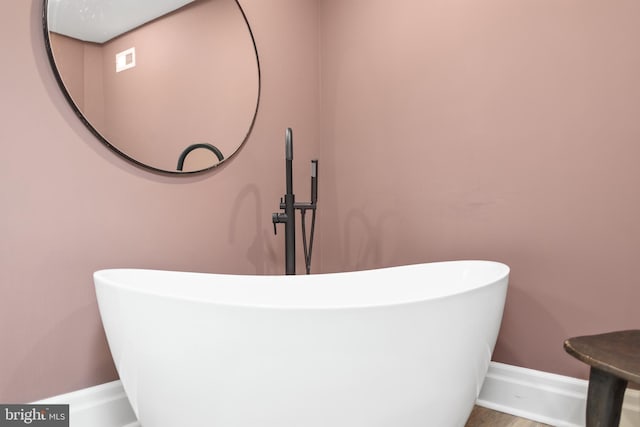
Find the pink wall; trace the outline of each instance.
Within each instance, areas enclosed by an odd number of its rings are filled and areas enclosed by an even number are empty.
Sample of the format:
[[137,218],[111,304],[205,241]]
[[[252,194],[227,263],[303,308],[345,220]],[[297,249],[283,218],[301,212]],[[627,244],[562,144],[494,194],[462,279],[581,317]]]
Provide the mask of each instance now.
[[49,36],[51,45],[58,65],[58,70],[64,81],[68,92],[76,104],[80,109],[84,109],[84,101],[85,75],[90,74],[85,72],[85,45],[91,45],[77,39],[51,32]]
[[[46,56],[40,23],[41,2],[0,2],[0,50],[5,58],[0,86],[1,141],[4,161],[0,169],[0,336],[3,342],[0,357],[0,402],[26,402],[117,379],[99,319],[91,275],[98,268],[129,266],[202,271],[269,274],[283,272],[283,236],[273,237],[270,219],[284,190],[284,128],[294,126],[299,144],[295,158],[303,160],[316,154],[318,105],[317,94],[318,71],[317,52],[307,46],[317,46],[317,8],[314,0],[246,0],[242,2],[256,35],[264,76],[261,110],[252,136],[236,159],[210,174],[183,178],[155,175],[132,166],[101,145],[77,119],[57,87]],[[296,187],[308,188],[308,166],[301,163]]]
[[463,258],[495,259],[512,266],[511,284],[495,359],[509,364],[575,376],[585,376],[584,366],[564,353],[561,343],[569,336],[640,326],[640,288],[634,275],[640,256],[640,169],[637,164],[640,154],[640,50],[640,3],[630,0],[613,2],[510,0],[402,0],[394,3],[378,0],[321,0],[321,40],[323,200],[323,254],[323,269],[330,271]]
[[56,61],[56,66],[69,94],[85,117],[89,120],[95,129],[100,130],[104,129],[104,110],[103,55],[101,45],[94,43],[84,42],[77,39],[51,32],[49,36],[50,42]]

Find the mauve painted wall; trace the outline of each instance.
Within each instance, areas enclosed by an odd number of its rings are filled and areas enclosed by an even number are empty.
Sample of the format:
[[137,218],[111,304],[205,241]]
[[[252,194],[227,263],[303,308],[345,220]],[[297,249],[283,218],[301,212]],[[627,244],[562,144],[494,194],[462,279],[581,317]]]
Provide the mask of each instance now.
[[561,343],[569,336],[640,326],[640,285],[636,273],[640,255],[640,77],[640,2],[633,0],[600,1],[478,0],[402,0],[391,3],[379,0],[321,0],[322,123],[321,131],[324,189],[322,217],[324,270],[330,271],[463,258],[494,259],[512,266],[511,283],[495,360],[519,366],[575,376],[585,376],[585,367],[564,353]]
[[284,189],[284,129],[289,125],[296,129],[297,188],[308,188],[308,166],[304,160],[317,155],[318,116],[317,7],[315,0],[246,0],[241,2],[255,32],[263,70],[262,104],[253,134],[236,159],[210,174],[184,178],[156,175],[142,170],[115,156],[84,128],[65,101],[50,70],[42,38],[40,1],[0,1],[0,50],[5,58],[0,86],[0,140],[4,160],[0,170],[0,310],[0,402],[26,402],[117,379],[99,319],[91,275],[94,270],[110,267],[135,267],[239,273],[273,274],[283,272],[283,236],[274,237],[270,218]]
[[103,76],[103,60],[102,47],[98,44],[86,42],[55,33],[49,33],[50,42],[58,71],[62,78],[69,94],[75,103],[96,129],[104,129],[104,109],[105,111]]
[[[85,43],[88,49],[93,43],[83,42],[77,39],[51,32],[49,37],[53,52],[57,62],[57,67],[61,76],[70,95],[80,109],[84,108],[85,75],[90,74],[85,71]],[[104,102],[101,98],[99,102]]]

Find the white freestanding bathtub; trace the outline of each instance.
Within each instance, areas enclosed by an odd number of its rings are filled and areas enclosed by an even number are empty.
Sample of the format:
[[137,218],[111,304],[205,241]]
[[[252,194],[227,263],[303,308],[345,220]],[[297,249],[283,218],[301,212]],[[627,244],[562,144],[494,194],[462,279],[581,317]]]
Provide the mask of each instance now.
[[109,345],[125,391],[142,427],[462,427],[468,418],[485,377],[500,326],[510,270],[506,265],[487,261],[451,261],[345,273],[293,276],[243,276],[126,269],[101,270],[94,274],[98,302]]

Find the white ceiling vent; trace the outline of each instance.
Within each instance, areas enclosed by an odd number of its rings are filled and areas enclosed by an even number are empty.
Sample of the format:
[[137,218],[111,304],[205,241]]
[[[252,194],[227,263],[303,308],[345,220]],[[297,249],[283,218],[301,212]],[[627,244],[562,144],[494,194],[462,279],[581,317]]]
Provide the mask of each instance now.
[[116,54],[116,72],[120,72],[125,70],[131,68],[135,67],[136,63],[135,50],[135,46],[124,51],[120,52]]

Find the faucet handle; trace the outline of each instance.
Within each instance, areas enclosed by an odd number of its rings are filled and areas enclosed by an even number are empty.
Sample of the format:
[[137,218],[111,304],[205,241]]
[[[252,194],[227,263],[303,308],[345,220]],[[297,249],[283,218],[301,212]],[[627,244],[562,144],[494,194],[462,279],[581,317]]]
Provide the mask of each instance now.
[[274,229],[274,235],[277,235],[277,229],[276,225],[280,222],[278,213],[273,213],[272,216],[272,221]]

